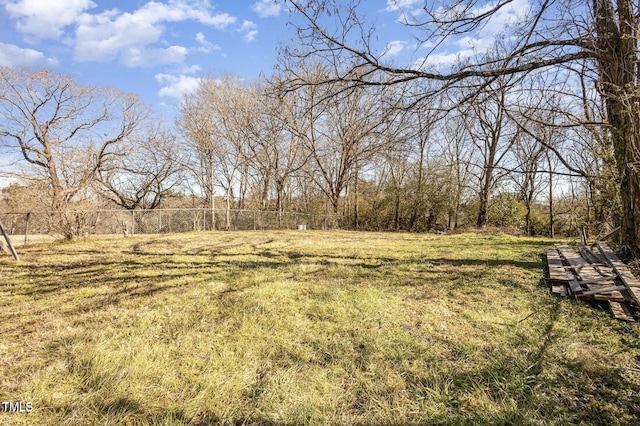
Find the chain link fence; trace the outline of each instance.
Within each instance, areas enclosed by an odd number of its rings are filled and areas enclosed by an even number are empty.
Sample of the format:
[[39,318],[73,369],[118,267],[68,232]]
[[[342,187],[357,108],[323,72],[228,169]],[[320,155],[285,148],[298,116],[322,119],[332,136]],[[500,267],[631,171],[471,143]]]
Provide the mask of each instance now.
[[198,231],[221,230],[238,231],[236,230],[340,229],[344,219],[330,215],[317,215],[293,212],[256,211],[244,210],[213,210],[200,208],[198,209],[164,209],[142,210],[106,210],[51,212],[0,213],[0,221],[16,245],[20,245],[49,239],[64,238],[80,238],[92,235],[124,235],[171,233]]

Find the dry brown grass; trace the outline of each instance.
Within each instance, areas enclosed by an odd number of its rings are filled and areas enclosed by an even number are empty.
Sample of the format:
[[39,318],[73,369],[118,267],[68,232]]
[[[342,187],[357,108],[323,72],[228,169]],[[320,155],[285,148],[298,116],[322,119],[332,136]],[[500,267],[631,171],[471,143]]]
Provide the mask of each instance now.
[[543,285],[541,255],[552,241],[497,235],[431,235],[293,231],[184,234],[96,240],[22,247],[20,262],[0,257],[0,400],[32,402],[34,411],[28,414],[0,414],[0,423],[25,424],[381,424],[631,424],[639,422],[639,373],[610,367],[636,367],[640,350],[638,327],[613,321],[601,308],[549,297]]

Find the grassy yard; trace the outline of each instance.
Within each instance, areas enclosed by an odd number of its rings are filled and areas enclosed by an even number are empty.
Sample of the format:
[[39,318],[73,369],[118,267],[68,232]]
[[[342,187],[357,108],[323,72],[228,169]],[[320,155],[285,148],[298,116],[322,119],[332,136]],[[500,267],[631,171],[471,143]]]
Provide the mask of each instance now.
[[0,424],[72,425],[103,424],[205,425],[210,424],[487,424],[547,425],[584,424],[626,425],[640,422],[640,373],[616,368],[640,365],[640,328],[611,319],[602,308],[549,296],[543,283],[543,251],[553,245],[551,240],[468,234],[445,236],[409,234],[293,231],[271,232],[199,233],[96,240],[22,247],[20,263],[7,256],[0,257],[0,401],[31,403],[31,413],[0,413]]

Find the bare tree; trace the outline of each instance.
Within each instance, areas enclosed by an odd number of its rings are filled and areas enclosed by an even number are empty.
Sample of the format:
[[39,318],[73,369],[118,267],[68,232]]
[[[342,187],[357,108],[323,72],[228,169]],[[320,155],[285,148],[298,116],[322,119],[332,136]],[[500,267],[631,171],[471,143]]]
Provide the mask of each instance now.
[[[515,168],[510,173],[513,180],[517,187],[519,198],[524,204],[526,210],[525,217],[525,232],[529,235],[533,235],[531,219],[532,209],[534,202],[542,189],[541,180],[541,175],[542,163],[548,151],[545,146],[538,143],[537,140],[531,138],[526,135],[521,134],[514,144],[512,150]],[[539,137],[547,140],[549,144],[554,143],[550,140],[552,136],[550,131],[540,135],[551,128],[539,128]]]
[[[385,195],[391,198],[392,202],[393,222],[393,230],[398,231],[402,229],[402,207],[403,201],[407,201],[406,196],[407,182],[410,171],[413,165],[410,163],[411,151],[411,147],[406,137],[399,137],[394,140],[393,149],[385,150],[382,156],[384,161],[381,176],[386,182],[386,188]],[[412,194],[412,198],[416,200],[418,195]],[[409,227],[411,230],[413,223]],[[414,202],[414,208],[416,203]]]
[[314,171],[313,179],[328,197],[334,214],[338,215],[340,201],[349,183],[354,180],[356,192],[358,176],[364,165],[374,154],[383,148],[380,135],[384,129],[384,103],[378,95],[357,89],[343,91],[334,97],[323,99],[323,110],[320,119],[313,123],[314,131],[302,140],[309,152]]
[[[413,162],[414,170],[413,186],[406,197],[410,203],[410,215],[407,226],[409,230],[415,230],[417,220],[427,206],[427,191],[425,191],[427,166],[429,161],[429,154],[433,150],[431,137],[434,125],[440,119],[435,104],[420,103],[411,108],[402,108],[402,119],[403,132],[409,146],[409,152],[403,154]],[[401,98],[413,97],[405,91],[401,94]],[[428,88],[419,88],[423,90],[428,90]],[[389,147],[393,146],[392,140]]]
[[180,104],[180,114],[176,121],[177,126],[185,139],[192,155],[186,157],[185,167],[195,179],[205,199],[205,206],[210,208],[210,230],[216,230],[215,202],[216,158],[215,131],[213,121],[213,113],[205,102],[199,89],[198,93],[185,95]]
[[[308,214],[317,203],[319,193],[327,195],[321,180],[318,180],[316,161],[313,157],[317,145],[321,143],[323,136],[320,124],[324,119],[326,112],[327,104],[322,102],[324,91],[317,87],[311,85],[297,91],[286,93],[285,80],[279,75],[272,81],[276,92],[286,107],[282,115],[285,122],[286,132],[290,134],[292,146],[301,147],[301,154],[300,169],[292,175],[292,180],[297,183],[298,191],[303,200],[304,209]],[[314,81],[322,80],[325,70],[318,66],[302,64],[296,71],[299,75],[304,75],[305,80]]]
[[[621,208],[622,243],[630,252],[640,252],[640,207],[637,202],[640,197],[640,148],[640,110],[637,106],[640,100],[638,77],[640,66],[637,35],[639,28],[640,5],[629,0],[595,0],[588,2],[582,0],[546,1],[531,3],[526,12],[511,24],[506,37],[501,37],[501,55],[496,58],[467,58],[454,67],[440,69],[429,66],[431,54],[449,40],[467,35],[488,24],[511,5],[512,0],[499,0],[483,7],[474,0],[455,0],[444,2],[426,1],[422,9],[425,13],[414,15],[408,10],[403,10],[404,23],[412,33],[418,44],[430,49],[417,66],[415,60],[409,66],[398,66],[388,61],[383,47],[376,48],[375,29],[358,11],[359,0],[341,4],[325,0],[289,1],[299,18],[294,19],[300,39],[300,45],[285,49],[285,60],[300,61],[313,57],[338,71],[326,83],[340,82],[356,87],[404,84],[408,81],[425,79],[441,82],[439,88],[423,95],[428,98],[441,91],[459,87],[470,88],[470,100],[496,78],[503,76],[524,76],[535,70],[561,72],[574,66],[578,68],[586,60],[596,67],[600,93],[605,102],[607,121],[601,125],[610,133],[618,171]],[[296,76],[292,80],[292,89],[310,83]],[[401,9],[404,2],[394,2]]]
[[108,163],[103,169],[98,172],[97,189],[100,194],[115,204],[129,210],[142,209],[153,209],[159,206],[165,197],[181,183],[185,161],[185,154],[179,151],[175,136],[161,126],[156,124],[126,139],[120,143],[115,155],[111,157]]
[[441,149],[443,158],[443,162],[447,172],[446,187],[446,191],[448,195],[448,217],[447,228],[452,229],[459,227],[460,210],[466,190],[468,190],[471,176],[471,166],[472,146],[468,142],[468,137],[464,125],[465,121],[463,117],[458,114],[448,115],[447,120],[442,120],[439,124],[438,132],[441,143]]
[[285,191],[293,176],[305,166],[309,155],[305,152],[298,136],[305,126],[305,121],[300,110],[299,99],[292,96],[284,97],[277,76],[268,87],[264,85],[257,86],[253,98],[252,117],[248,119],[245,129],[249,132],[248,143],[250,157],[248,160],[262,170],[263,192],[262,196],[263,207],[268,199],[269,186],[272,182],[275,192],[275,207],[280,221],[284,210]]
[[215,143],[214,154],[216,158],[216,168],[220,184],[224,191],[225,211],[225,229],[229,230],[231,226],[231,209],[234,196],[234,190],[241,181],[239,176],[248,157],[249,136],[246,129],[252,119],[252,90],[240,80],[237,76],[226,74],[219,79],[204,79],[201,83],[202,95],[207,109],[212,115]]
[[186,96],[181,103],[181,114],[178,120],[178,125],[194,151],[195,164],[190,167],[205,193],[212,209],[212,229],[215,229],[214,207],[215,203],[215,185],[223,188],[226,211],[225,218],[225,229],[231,228],[230,213],[234,196],[234,190],[237,186],[240,172],[247,157],[248,137],[245,128],[252,117],[251,113],[246,110],[251,94],[235,75],[223,75],[220,79],[203,78],[197,91]]
[[478,184],[478,203],[479,203],[476,226],[480,228],[487,225],[490,198],[497,183],[505,174],[498,169],[510,151],[519,134],[517,127],[513,126],[507,114],[507,98],[509,90],[509,82],[502,78],[497,78],[492,84],[487,86],[485,91],[476,95],[473,101],[464,107],[462,113],[466,120],[469,136],[475,148],[474,152],[478,158],[476,173]]
[[[134,94],[125,95],[108,88],[76,85],[71,77],[45,71],[31,72],[24,70],[14,70],[3,67],[0,71],[0,135],[3,143],[20,153],[24,161],[30,166],[29,172],[46,182],[51,200],[50,209],[57,212],[67,209],[76,196],[88,188],[105,165],[115,155],[114,146],[130,135],[147,116],[147,110]],[[65,226],[62,231],[67,239],[77,237],[77,230],[72,226]]]

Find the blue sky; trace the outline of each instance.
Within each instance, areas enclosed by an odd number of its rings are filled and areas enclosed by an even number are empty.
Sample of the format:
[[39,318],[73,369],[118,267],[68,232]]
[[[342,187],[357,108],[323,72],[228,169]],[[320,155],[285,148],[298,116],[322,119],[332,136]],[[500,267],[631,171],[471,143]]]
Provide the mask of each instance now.
[[181,93],[194,87],[201,74],[231,72],[247,79],[254,79],[261,73],[269,73],[276,61],[278,43],[289,39],[287,26],[288,14],[281,4],[268,0],[207,1],[179,0],[136,1],[131,0],[0,0],[0,65],[12,67],[45,68],[75,76],[80,84],[110,85],[124,92],[135,92],[145,101],[160,108],[176,104]]
[[[0,0],[0,65],[9,67],[46,68],[59,72],[73,75],[80,84],[108,85],[124,92],[134,92],[161,112],[174,111],[181,95],[197,85],[198,77],[204,74],[230,72],[249,80],[257,78],[261,73],[270,74],[276,62],[279,43],[287,43],[295,36],[288,24],[289,14],[283,0],[239,0],[227,1],[203,0]],[[418,66],[429,48],[428,43],[418,45],[397,21],[402,13],[414,13],[419,17],[424,0],[371,0],[361,2],[359,10],[376,23],[380,52],[386,50],[386,57],[400,65]],[[499,14],[490,24],[463,38],[449,41],[430,56],[429,64],[450,64],[458,56],[485,49],[504,26],[518,18],[518,14],[528,9],[528,0],[514,0],[511,6]],[[488,4],[481,2],[478,11]]]

